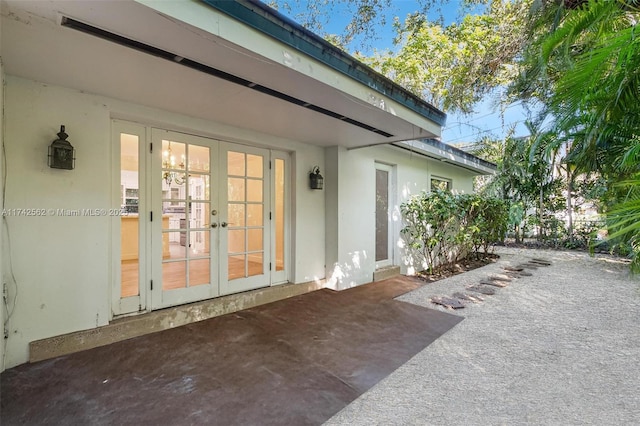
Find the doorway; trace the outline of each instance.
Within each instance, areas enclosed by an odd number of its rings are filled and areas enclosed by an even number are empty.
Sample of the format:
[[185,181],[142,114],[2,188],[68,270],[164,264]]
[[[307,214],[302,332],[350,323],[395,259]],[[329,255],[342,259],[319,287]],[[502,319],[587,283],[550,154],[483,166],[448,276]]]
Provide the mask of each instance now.
[[[139,311],[159,309],[287,282],[288,272],[288,209],[287,204],[288,154],[264,149],[124,122],[114,121],[114,137],[119,150],[120,168],[117,196],[122,216],[115,224],[120,230],[121,237],[115,251],[118,257],[113,314],[119,315]],[[137,156],[134,164],[128,158],[134,150]],[[272,157],[277,167],[272,170]]]
[[375,168],[375,252],[376,269],[393,265],[392,224],[391,219],[392,215],[391,208],[392,193],[393,189],[392,184],[392,177],[393,167],[382,163],[376,163]]

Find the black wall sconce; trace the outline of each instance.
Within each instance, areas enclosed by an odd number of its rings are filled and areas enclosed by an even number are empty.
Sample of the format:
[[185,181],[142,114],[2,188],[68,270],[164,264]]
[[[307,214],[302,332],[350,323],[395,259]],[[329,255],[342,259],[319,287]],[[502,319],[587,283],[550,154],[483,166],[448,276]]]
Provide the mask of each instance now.
[[75,168],[75,148],[65,139],[69,136],[65,132],[65,126],[61,125],[59,134],[57,133],[58,138],[52,142],[48,149],[48,164],[50,168],[53,168],[71,170]]
[[324,181],[323,177],[320,173],[319,167],[315,166],[312,170],[309,175],[310,181],[310,188],[313,189],[317,189],[322,190],[323,188],[323,181]]

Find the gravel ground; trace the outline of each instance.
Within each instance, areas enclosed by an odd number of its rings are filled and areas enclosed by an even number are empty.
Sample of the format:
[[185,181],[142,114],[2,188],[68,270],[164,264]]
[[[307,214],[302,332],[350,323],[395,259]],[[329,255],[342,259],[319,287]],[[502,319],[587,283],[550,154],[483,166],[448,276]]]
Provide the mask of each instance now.
[[[499,248],[500,258],[497,263],[428,285],[402,296],[400,300],[465,316],[463,321],[328,421],[327,425],[588,425],[640,425],[640,279],[630,276],[626,265],[610,257],[600,256],[593,258],[584,253],[523,249]],[[484,302],[468,305],[464,309],[453,311],[432,304],[429,300],[432,296],[448,296],[492,274],[503,273],[502,267],[526,262],[532,258],[543,258],[553,262],[551,266],[530,270],[532,276],[516,279],[492,296],[485,296]]]

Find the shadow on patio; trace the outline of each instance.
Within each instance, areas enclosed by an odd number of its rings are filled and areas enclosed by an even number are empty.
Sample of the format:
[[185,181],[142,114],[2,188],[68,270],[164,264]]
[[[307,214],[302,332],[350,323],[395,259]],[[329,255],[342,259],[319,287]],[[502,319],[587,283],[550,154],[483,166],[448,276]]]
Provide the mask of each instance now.
[[273,424],[299,425],[322,423],[404,363],[460,321],[461,317],[394,300],[396,296],[421,286],[421,281],[406,277],[397,277],[339,292],[321,290],[262,306],[82,352],[7,370],[1,376],[1,418],[3,424]]

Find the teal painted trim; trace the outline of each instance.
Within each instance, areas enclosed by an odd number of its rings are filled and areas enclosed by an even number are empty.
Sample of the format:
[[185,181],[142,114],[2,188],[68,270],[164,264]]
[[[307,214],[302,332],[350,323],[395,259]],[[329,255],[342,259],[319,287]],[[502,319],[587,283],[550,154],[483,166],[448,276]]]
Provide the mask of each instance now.
[[375,91],[398,102],[406,107],[441,126],[446,123],[446,114],[375,71],[303,27],[260,2],[255,0],[234,1],[222,0],[200,0],[208,5],[261,32],[266,34],[287,45],[313,58],[363,84]]

